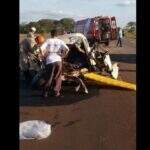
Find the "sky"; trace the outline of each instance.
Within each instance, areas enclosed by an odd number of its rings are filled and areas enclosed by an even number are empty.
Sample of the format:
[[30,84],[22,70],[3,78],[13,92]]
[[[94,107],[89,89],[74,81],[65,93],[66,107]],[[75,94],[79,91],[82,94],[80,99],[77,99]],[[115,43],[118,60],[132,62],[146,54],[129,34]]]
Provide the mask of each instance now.
[[77,20],[85,19],[90,17],[101,16],[115,16],[117,20],[118,26],[124,27],[129,21],[136,21],[136,0],[20,0],[20,23],[27,23],[31,21],[37,21],[41,19],[60,19],[68,17]]

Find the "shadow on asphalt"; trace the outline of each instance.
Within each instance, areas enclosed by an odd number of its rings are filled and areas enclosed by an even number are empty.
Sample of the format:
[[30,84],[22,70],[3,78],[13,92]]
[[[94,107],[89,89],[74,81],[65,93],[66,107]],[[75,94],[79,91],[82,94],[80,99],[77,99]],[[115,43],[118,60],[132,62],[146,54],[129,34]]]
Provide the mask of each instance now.
[[111,54],[111,60],[114,61],[126,63],[131,63],[135,64],[136,62],[136,54]]
[[63,97],[57,98],[50,96],[47,98],[46,99],[42,97],[42,91],[38,90],[34,90],[20,89],[20,106],[52,106],[63,105],[67,105],[75,103],[81,101],[86,100],[94,96],[99,94],[99,91],[100,87],[96,86],[92,86],[88,87],[89,91],[89,94],[84,94],[81,90],[81,92],[76,93],[73,86],[63,86],[62,89],[63,89],[62,93]]
[[[42,91],[38,90],[20,89],[20,106],[55,106],[64,105],[68,105],[82,101],[87,100],[95,96],[97,96],[101,94],[101,89],[102,90],[116,90],[120,91],[125,90],[118,87],[115,87],[94,85],[90,86],[92,85],[88,86],[89,94],[84,94],[81,90],[81,92],[76,93],[73,86],[63,86],[62,89],[63,89],[62,93],[63,97],[59,98],[52,97],[50,96],[47,98],[46,99],[42,97]],[[127,89],[126,91],[128,91]],[[105,91],[102,91],[103,92]]]

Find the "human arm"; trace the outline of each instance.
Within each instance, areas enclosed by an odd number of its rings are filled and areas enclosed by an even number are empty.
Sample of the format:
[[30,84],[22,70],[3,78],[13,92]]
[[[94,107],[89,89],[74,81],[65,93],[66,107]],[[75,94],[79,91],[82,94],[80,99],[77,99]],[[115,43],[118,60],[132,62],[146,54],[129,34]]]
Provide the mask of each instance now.
[[39,49],[40,53],[40,55],[43,59],[47,57],[49,53],[47,48],[48,46],[48,42],[47,41],[45,42],[41,45]]
[[65,55],[67,55],[69,51],[69,47],[62,41],[60,51],[61,58],[62,56],[63,58],[67,56]]

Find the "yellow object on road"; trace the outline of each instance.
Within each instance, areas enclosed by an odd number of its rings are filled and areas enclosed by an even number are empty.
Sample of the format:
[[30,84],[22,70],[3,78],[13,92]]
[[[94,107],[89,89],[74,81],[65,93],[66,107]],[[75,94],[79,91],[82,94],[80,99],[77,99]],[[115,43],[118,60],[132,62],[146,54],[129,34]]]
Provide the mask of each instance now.
[[136,85],[131,83],[129,83],[122,81],[110,78],[110,77],[103,76],[95,73],[85,73],[84,76],[86,79],[89,79],[94,81],[99,84],[113,86],[119,87],[132,90],[136,91]]

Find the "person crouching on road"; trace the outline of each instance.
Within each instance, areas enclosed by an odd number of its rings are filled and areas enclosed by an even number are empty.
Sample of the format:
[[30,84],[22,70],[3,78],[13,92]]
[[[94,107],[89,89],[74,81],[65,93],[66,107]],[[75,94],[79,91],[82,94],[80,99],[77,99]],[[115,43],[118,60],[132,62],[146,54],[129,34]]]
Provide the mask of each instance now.
[[[61,40],[57,38],[56,39],[57,34],[56,30],[52,30],[51,33],[51,38],[44,41],[44,38],[42,39],[41,36],[39,36],[35,39],[41,39],[43,40],[38,40],[36,41],[40,41],[41,46],[40,48],[41,54],[44,58],[46,62],[45,70],[46,70],[45,78],[46,82],[44,86],[43,96],[46,97],[48,97],[48,94],[51,86],[54,93],[54,96],[59,97],[60,95],[61,86],[62,80],[61,81],[62,67],[62,58],[63,54],[67,53],[69,50],[69,49],[65,43]],[[53,83],[53,87],[52,85]]]

